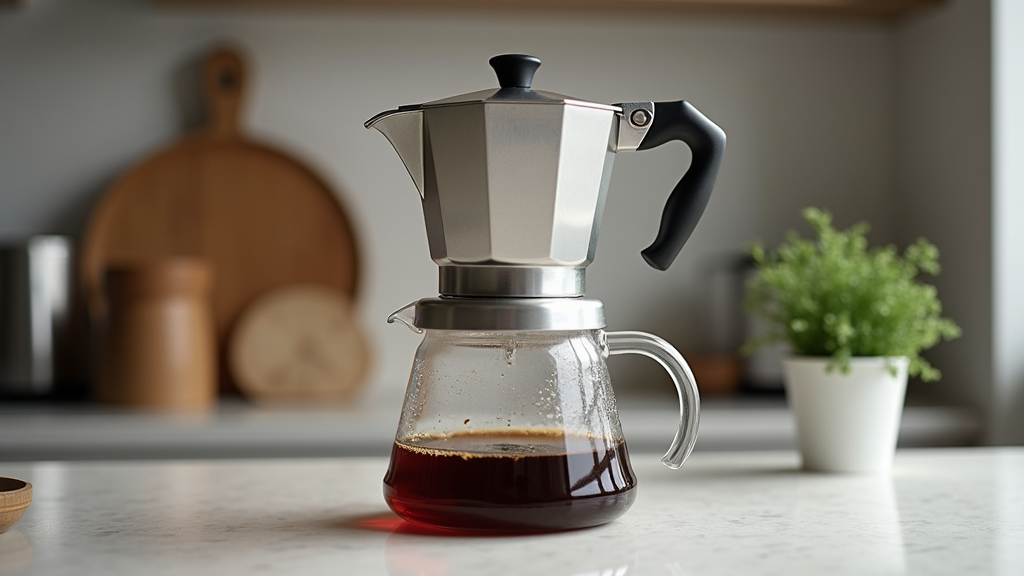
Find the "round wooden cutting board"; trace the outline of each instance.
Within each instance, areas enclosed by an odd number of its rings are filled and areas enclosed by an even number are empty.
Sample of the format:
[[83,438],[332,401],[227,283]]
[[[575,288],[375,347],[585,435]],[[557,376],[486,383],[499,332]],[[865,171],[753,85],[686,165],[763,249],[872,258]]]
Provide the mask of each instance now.
[[258,402],[273,403],[302,403],[343,402],[352,398],[364,384],[370,361],[370,349],[363,330],[348,298],[342,293],[319,286],[297,285],[276,290],[260,298],[245,310],[234,329],[228,352],[229,366],[237,384],[246,397]]
[[102,280],[107,266],[175,256],[201,257],[213,265],[212,304],[221,359],[221,392],[236,391],[223,360],[229,334],[242,309],[267,291],[290,284],[321,284],[355,297],[359,270],[356,240],[349,218],[331,190],[312,170],[280,151],[248,139],[238,127],[246,82],[246,64],[237,52],[221,48],[205,58],[203,82],[210,123],[198,133],[185,138],[123,175],[104,196],[92,217],[84,239],[80,275],[91,320],[102,324],[105,314]]

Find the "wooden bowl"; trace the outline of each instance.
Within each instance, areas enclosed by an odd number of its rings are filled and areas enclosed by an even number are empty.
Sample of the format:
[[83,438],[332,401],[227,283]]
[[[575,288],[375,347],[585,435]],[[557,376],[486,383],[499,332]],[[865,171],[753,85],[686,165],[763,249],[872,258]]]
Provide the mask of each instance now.
[[32,501],[32,485],[24,481],[12,478],[0,477],[0,533],[4,532],[14,525],[22,516]]

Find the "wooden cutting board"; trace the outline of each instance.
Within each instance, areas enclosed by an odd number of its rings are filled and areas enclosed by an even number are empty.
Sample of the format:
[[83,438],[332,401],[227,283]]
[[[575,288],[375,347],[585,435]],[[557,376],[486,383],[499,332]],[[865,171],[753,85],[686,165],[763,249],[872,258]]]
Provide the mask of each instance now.
[[273,291],[250,305],[239,319],[232,336],[228,352],[229,365],[236,382],[246,397],[261,403],[294,403],[317,404],[348,401],[355,396],[365,382],[371,355],[367,339],[348,297],[337,291],[318,286],[293,285]]
[[80,277],[91,320],[102,325],[105,314],[102,280],[107,266],[173,256],[201,257],[213,265],[212,304],[221,359],[221,392],[236,392],[223,360],[229,334],[238,316],[247,305],[267,291],[290,284],[321,284],[355,297],[359,272],[357,244],[350,220],[333,192],[316,173],[285,153],[247,138],[239,125],[239,113],[245,97],[246,65],[239,53],[229,49],[218,49],[207,56],[203,69],[203,86],[208,112],[208,125],[141,163],[122,176],[102,198],[88,226],[83,244]]

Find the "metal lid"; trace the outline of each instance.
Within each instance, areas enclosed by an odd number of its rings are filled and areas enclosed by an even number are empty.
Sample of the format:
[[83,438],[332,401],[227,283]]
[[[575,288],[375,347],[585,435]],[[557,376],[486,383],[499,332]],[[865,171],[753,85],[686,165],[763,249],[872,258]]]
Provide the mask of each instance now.
[[401,106],[400,110],[440,107],[474,103],[518,103],[568,105],[602,109],[612,111],[621,111],[620,107],[586,101],[547,91],[536,91],[531,88],[533,76],[541,62],[537,57],[517,54],[507,54],[493,57],[489,62],[498,77],[500,87],[453,96],[417,105]]
[[526,330],[557,331],[603,329],[606,325],[602,302],[596,299],[576,298],[426,298],[418,301],[389,316],[388,322],[400,321],[417,330],[517,331]]

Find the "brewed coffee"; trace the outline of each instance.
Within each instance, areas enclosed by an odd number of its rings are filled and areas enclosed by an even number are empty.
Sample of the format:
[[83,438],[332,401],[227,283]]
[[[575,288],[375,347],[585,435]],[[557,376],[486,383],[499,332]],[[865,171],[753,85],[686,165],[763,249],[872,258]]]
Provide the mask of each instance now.
[[394,444],[389,470],[384,481],[386,502],[400,516],[409,521],[450,529],[496,531],[545,531],[580,528],[607,523],[624,513],[635,500],[635,479],[631,470],[624,441],[582,434],[574,435],[555,429],[515,429],[460,432],[443,435],[421,435]]

